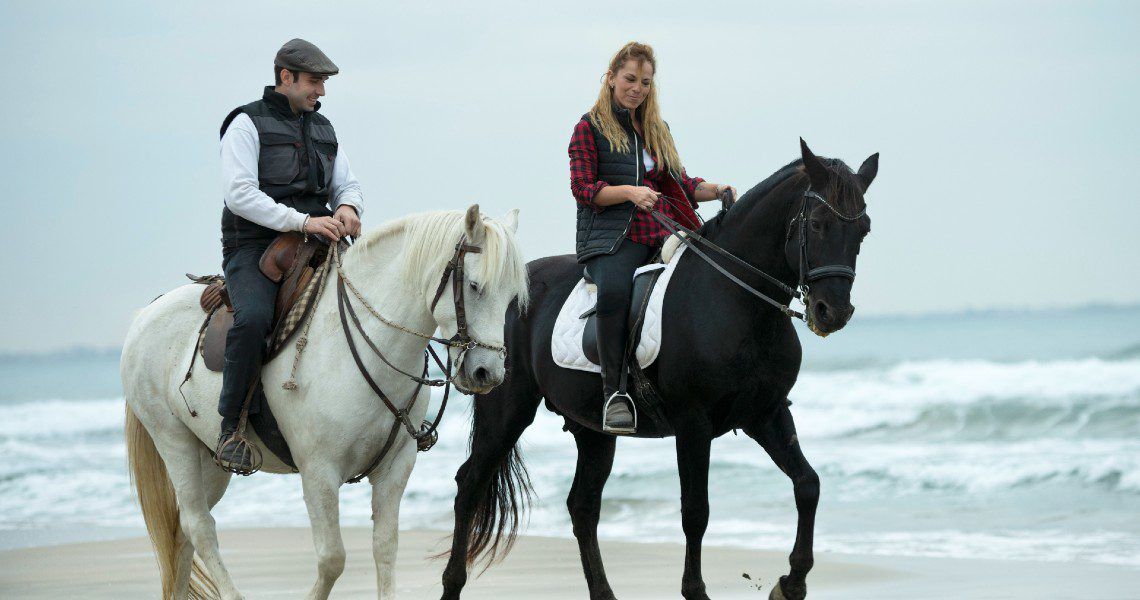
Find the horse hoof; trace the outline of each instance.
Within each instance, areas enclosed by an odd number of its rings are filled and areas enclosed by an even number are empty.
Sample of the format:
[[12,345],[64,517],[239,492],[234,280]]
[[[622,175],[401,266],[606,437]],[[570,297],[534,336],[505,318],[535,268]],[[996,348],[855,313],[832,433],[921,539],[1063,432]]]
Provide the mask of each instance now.
[[781,576],[772,589],[769,596],[769,600],[803,600],[806,596],[806,587],[801,585],[797,590],[795,587],[785,593],[784,586],[788,576]]

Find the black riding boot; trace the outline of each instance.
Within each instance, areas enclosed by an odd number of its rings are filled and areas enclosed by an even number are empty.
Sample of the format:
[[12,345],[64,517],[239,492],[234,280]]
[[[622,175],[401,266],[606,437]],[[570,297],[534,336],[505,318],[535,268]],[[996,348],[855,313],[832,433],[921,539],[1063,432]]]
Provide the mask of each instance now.
[[633,283],[632,278],[637,268],[645,263],[652,251],[652,247],[625,239],[613,254],[596,256],[587,262],[587,268],[598,289],[596,320],[596,331],[603,377],[604,396],[603,415],[603,432],[618,434],[631,434],[636,432],[636,414],[634,405],[628,394],[621,393],[626,345],[628,336],[628,314]]
[[619,313],[615,315],[603,316],[599,314],[596,318],[596,333],[598,342],[599,358],[602,369],[604,405],[603,412],[603,431],[607,433],[622,434],[632,434],[636,432],[636,422],[635,409],[631,398],[626,394],[620,393],[627,339],[627,314]]
[[254,464],[246,445],[233,440],[236,430],[236,426],[228,427],[223,423],[215,451],[216,461],[218,465],[229,471],[242,474],[246,474],[252,472]]

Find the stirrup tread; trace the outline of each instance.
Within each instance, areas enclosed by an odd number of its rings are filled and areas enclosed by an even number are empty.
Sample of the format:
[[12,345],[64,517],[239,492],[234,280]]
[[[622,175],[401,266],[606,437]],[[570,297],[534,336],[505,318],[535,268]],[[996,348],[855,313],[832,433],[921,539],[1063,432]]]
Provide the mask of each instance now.
[[[626,393],[619,391],[615,391],[607,399],[603,406],[602,425],[602,429],[603,433],[618,435],[628,435],[635,434],[637,430],[638,419],[636,405],[631,397]],[[613,427],[607,424],[606,416],[609,408],[615,398],[623,398],[628,401],[631,413],[633,423],[631,427]]]

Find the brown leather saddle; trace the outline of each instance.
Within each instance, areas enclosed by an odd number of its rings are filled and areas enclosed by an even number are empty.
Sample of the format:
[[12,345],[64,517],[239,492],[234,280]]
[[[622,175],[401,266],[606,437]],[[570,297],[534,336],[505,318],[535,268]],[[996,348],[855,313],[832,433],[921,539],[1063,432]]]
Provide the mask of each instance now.
[[[327,244],[313,235],[307,242],[299,232],[287,232],[279,235],[264,252],[259,262],[260,269],[265,276],[279,284],[266,361],[276,355],[301,319],[286,319],[327,257]],[[233,309],[223,276],[216,275],[200,277],[187,274],[192,281],[207,284],[200,297],[200,306],[209,315],[201,343],[201,355],[207,368],[216,372],[222,372],[227,333],[233,324]]]

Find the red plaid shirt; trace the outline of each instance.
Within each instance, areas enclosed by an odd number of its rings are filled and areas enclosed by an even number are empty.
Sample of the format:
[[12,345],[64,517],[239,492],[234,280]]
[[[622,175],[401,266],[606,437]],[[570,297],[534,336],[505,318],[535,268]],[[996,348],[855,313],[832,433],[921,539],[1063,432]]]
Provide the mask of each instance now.
[[[589,122],[584,117],[574,128],[568,151],[570,160],[571,190],[578,204],[589,207],[598,212],[607,208],[596,205],[593,200],[600,190],[609,184],[598,179],[597,148]],[[670,198],[661,198],[657,205],[657,209],[679,223],[693,229],[698,227],[699,221],[695,212],[697,202],[686,200],[694,197],[697,185],[705,180],[689,177],[682,169],[680,182],[676,181],[669,173],[660,167],[660,162],[654,156],[655,168],[647,173],[642,184]],[[636,209],[627,237],[633,241],[652,246],[659,244],[669,233],[645,211]]]

